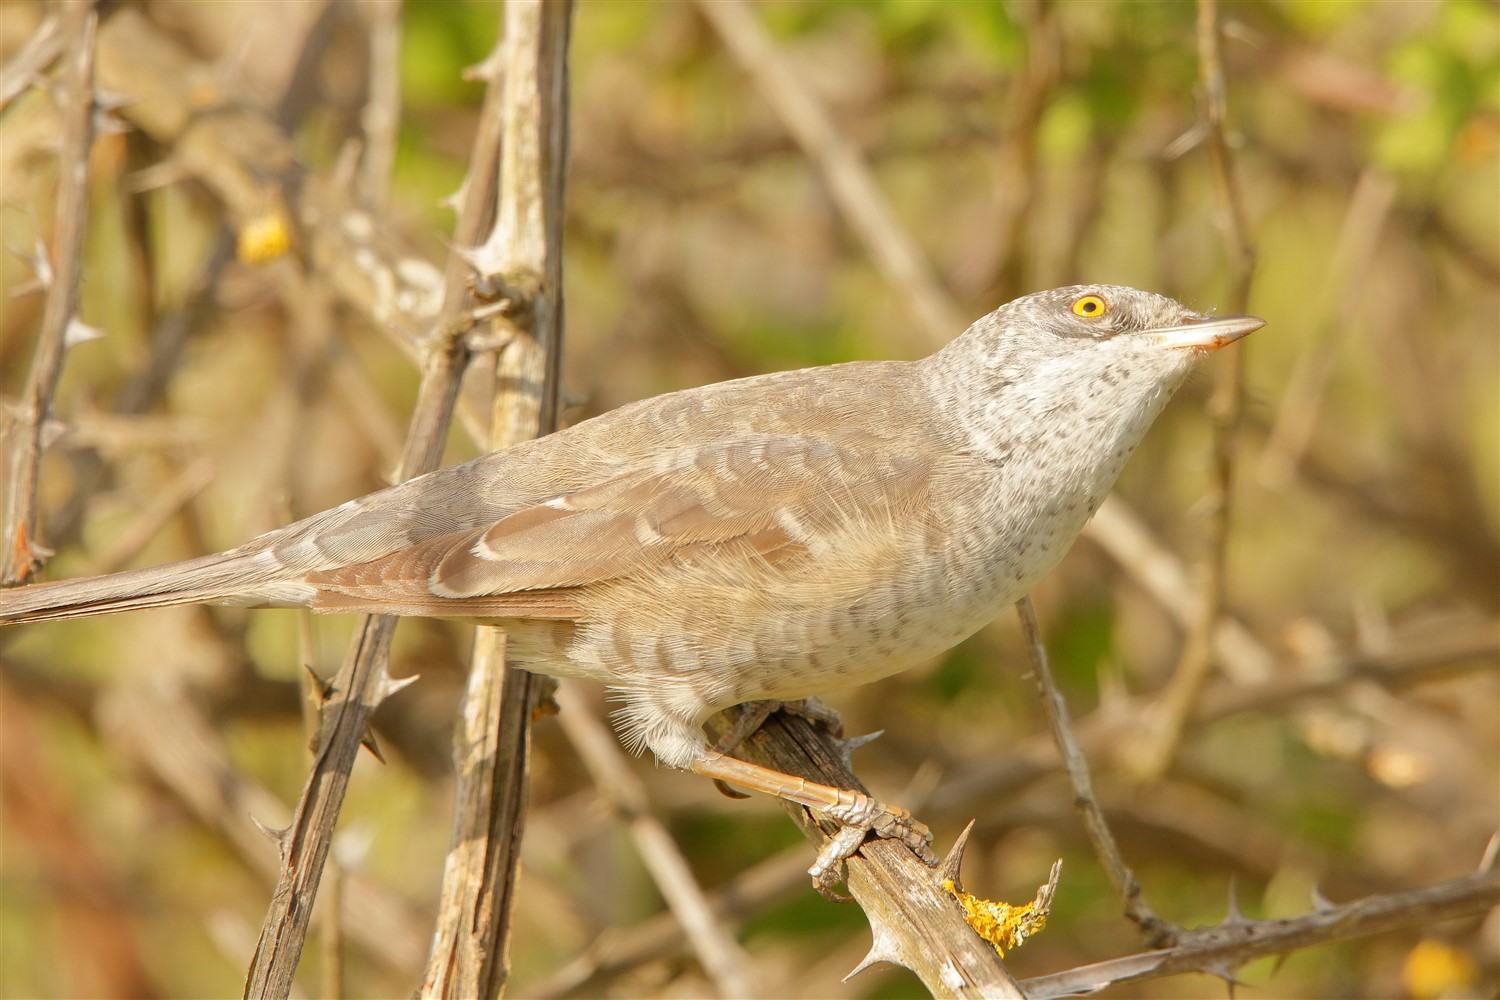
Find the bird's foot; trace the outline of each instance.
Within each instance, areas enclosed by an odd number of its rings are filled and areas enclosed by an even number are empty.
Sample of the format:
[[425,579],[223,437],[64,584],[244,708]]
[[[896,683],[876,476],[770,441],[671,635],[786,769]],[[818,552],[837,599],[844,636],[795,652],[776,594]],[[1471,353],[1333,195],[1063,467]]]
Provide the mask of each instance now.
[[840,828],[823,846],[809,871],[818,890],[827,896],[839,879],[840,864],[855,855],[869,835],[901,842],[929,866],[935,866],[938,860],[931,849],[932,835],[928,828],[903,808],[887,805],[861,793],[841,790],[838,803],[818,810],[840,824]]
[[864,793],[813,782],[731,757],[716,750],[706,750],[689,764],[689,768],[700,775],[764,793],[807,807],[838,823],[840,828],[823,847],[809,872],[820,891],[825,891],[840,879],[839,864],[853,856],[870,835],[900,841],[931,867],[938,863],[931,851],[931,832],[906,810],[884,804]]

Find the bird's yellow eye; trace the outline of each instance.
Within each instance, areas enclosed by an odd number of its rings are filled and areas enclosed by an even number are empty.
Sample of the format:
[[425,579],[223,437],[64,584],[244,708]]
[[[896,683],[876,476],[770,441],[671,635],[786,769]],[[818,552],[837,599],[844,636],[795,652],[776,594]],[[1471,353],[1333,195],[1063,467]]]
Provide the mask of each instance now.
[[1076,300],[1072,305],[1071,309],[1074,314],[1081,317],[1091,319],[1103,316],[1107,310],[1107,304],[1102,298],[1096,295],[1086,295]]

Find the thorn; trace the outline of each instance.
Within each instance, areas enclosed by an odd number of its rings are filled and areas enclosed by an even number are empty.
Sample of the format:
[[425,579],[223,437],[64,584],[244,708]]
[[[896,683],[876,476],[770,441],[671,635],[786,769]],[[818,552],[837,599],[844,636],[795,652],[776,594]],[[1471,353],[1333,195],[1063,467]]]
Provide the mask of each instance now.
[[1478,872],[1485,872],[1494,870],[1500,860],[1500,831],[1496,831],[1488,841],[1478,868]]
[[64,332],[64,348],[69,349],[90,341],[101,339],[106,335],[101,329],[82,323],[76,316],[68,322]]
[[558,683],[557,679],[543,675],[534,675],[536,703],[531,714],[531,719],[533,723],[545,717],[561,715],[561,707],[556,698]]
[[1312,905],[1315,912],[1322,913],[1326,913],[1333,910],[1337,907],[1323,895],[1319,886],[1314,884],[1310,893]]
[[846,768],[853,770],[851,759],[853,752],[883,736],[884,730],[878,730],[871,733],[847,738],[830,737],[836,753]]
[[33,250],[28,251],[8,245],[10,253],[26,264],[33,274],[33,280],[13,289],[10,294],[14,297],[39,291],[45,291],[52,284],[53,274],[45,243],[37,236]]
[[91,115],[91,128],[96,136],[102,136],[116,134],[124,134],[133,130],[133,124],[113,113],[113,109],[105,106],[100,102],[96,100]]
[[883,962],[898,965],[905,965],[900,960],[899,948],[897,939],[872,918],[871,925],[873,942],[870,950],[858,964],[843,978],[842,982],[847,982],[859,973],[872,966]]
[[42,427],[41,442],[43,449],[49,448],[71,431],[71,427],[62,421],[49,417],[44,422]]
[[102,88],[95,88],[93,95],[95,108],[99,111],[110,113],[121,110],[137,102],[128,93]]
[[465,68],[461,71],[461,78],[468,82],[487,82],[493,80],[498,80],[505,64],[503,45],[497,45],[481,62]]
[[840,982],[847,983],[855,976],[874,965],[888,961],[885,957],[877,954],[874,946],[844,978]]
[[279,852],[286,844],[290,827],[282,828],[273,828],[261,822],[254,814],[249,817],[259,832],[265,836],[275,844]]
[[1226,910],[1226,915],[1219,926],[1223,927],[1238,926],[1250,923],[1244,916],[1239,904],[1236,878],[1232,874],[1229,883],[1228,900]]
[[400,678],[395,678],[385,673],[377,683],[374,695],[374,706],[383,703],[386,699],[417,682],[420,678],[420,674],[413,674]]
[[483,299],[491,299],[496,296],[498,289],[493,277],[499,267],[492,261],[493,251],[486,243],[473,247],[452,246],[452,250],[468,267],[472,275],[471,284],[476,294]]
[[467,173],[456,190],[439,200],[439,206],[455,212],[459,211],[465,200],[469,182]]
[[946,880],[951,880],[957,887],[962,888],[960,873],[961,866],[968,840],[975,824],[976,820],[971,819],[957,838],[937,870],[936,874],[939,884]]
[[381,752],[372,728],[367,723],[361,736],[361,745],[365,748],[383,765],[387,765],[388,763]]
[[11,542],[10,563],[16,578],[15,582],[24,582],[29,578],[43,565],[54,552],[32,538],[24,521],[16,524]]
[[305,663],[304,668],[310,679],[310,685],[309,694],[315,706],[320,710],[333,695],[335,688],[331,681],[325,681],[313,668],[310,664]]
[[1199,967],[1197,971],[1217,977],[1227,983],[1231,989],[1231,996],[1234,987],[1247,985],[1235,975],[1235,967],[1224,961],[1215,961]]

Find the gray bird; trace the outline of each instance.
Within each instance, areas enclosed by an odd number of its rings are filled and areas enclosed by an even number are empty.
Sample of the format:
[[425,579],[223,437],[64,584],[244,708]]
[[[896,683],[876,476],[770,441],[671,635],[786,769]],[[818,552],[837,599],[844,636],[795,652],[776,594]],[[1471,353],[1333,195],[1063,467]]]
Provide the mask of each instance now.
[[[854,831],[872,830],[926,851],[927,831],[904,812],[854,792],[806,783],[709,748],[701,724],[718,710],[761,699],[792,700],[873,681],[938,655],[980,629],[1057,565],[1197,358],[1262,327],[1260,318],[1202,316],[1165,297],[1120,286],[1083,285],[1027,295],[990,313],[941,350],[921,360],[856,362],[741,379],[642,400],[544,437],[356,499],[221,553],[149,569],[0,591],[0,624],[19,624],[197,602],[465,619],[503,627],[511,663],[537,673],[597,680],[618,693],[621,738],[633,749],[648,747],[661,762],[818,808]],[[820,876],[859,842],[847,837],[813,866]]]

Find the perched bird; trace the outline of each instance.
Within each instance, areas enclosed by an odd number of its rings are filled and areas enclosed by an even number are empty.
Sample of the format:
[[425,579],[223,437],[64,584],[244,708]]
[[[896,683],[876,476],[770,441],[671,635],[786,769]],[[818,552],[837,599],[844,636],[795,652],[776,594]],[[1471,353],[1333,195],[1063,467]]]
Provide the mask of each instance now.
[[735,380],[638,401],[562,431],[370,494],[215,555],[97,578],[32,585],[0,592],[0,624],[19,624],[197,602],[468,619],[505,628],[509,661],[532,672],[600,681],[619,694],[621,736],[631,748],[649,747],[661,762],[818,808],[856,832],[819,858],[815,876],[854,850],[866,829],[926,848],[926,831],[904,812],[850,791],[813,785],[709,748],[701,724],[719,709],[762,699],[792,700],[875,680],[942,653],[979,629],[1054,568],[1107,494],[1129,456],[1198,357],[1263,326],[1254,316],[1206,318],[1163,296],[1117,286],[1083,285],[1030,294],[992,312],[924,360],[856,362]]

